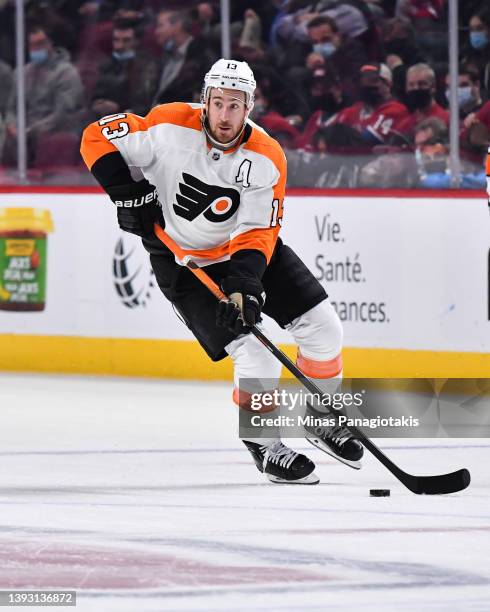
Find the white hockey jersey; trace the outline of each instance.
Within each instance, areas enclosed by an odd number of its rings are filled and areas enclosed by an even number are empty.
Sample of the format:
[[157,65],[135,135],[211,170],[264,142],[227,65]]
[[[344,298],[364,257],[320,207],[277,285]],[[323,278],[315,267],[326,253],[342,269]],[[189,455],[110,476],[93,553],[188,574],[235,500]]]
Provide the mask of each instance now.
[[162,207],[166,226],[165,230],[175,242],[198,262],[205,265],[228,259],[232,253],[244,249],[261,250],[269,262],[275,245],[281,222],[286,179],[286,159],[280,145],[260,128],[249,121],[240,145],[229,151],[222,151],[208,145],[201,123],[201,106],[197,104],[172,103],[154,107],[146,117],[123,113],[102,118],[85,129],[82,141],[81,152],[89,170],[101,156],[118,150],[129,167],[139,167],[145,178],[156,187]]

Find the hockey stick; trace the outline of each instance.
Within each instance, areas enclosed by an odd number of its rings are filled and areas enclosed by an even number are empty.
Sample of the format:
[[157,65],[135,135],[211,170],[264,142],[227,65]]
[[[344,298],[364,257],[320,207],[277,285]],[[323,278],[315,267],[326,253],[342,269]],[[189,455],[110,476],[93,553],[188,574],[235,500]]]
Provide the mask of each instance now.
[[[416,476],[406,473],[389,458],[361,431],[357,427],[349,426],[349,431],[406,487],[415,494],[447,494],[461,491],[468,487],[471,479],[470,472],[466,469],[461,469],[451,473],[431,476]],[[218,300],[228,300],[228,298],[202,268],[197,265],[173,240],[159,225],[155,223],[155,232],[157,236],[207,288]],[[303,385],[307,390],[320,397],[324,397],[324,392],[308,377],[303,374],[300,369],[255,326],[251,326],[250,331]]]

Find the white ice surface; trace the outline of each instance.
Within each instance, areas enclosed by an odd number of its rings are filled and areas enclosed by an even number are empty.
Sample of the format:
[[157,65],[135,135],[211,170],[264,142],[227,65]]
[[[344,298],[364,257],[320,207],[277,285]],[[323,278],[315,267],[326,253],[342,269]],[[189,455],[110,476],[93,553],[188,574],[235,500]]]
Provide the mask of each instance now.
[[[321,485],[308,487],[272,485],[259,474],[237,435],[237,419],[227,384],[0,374],[0,588],[77,589],[79,610],[103,612],[190,611],[288,611],[359,610],[404,611],[490,610],[490,440],[379,440],[379,445],[408,472],[430,474],[466,467],[472,472],[472,484],[465,492],[448,496],[416,496],[405,489],[369,454],[360,472],[347,468],[299,440],[293,442],[316,462]],[[391,488],[390,498],[369,498],[369,488]]]

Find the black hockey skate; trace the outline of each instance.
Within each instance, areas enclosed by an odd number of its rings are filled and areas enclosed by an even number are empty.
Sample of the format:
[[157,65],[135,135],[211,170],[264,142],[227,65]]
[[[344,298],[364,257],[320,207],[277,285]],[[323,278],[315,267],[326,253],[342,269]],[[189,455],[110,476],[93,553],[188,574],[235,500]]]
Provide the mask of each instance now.
[[315,464],[304,455],[298,453],[287,447],[279,440],[269,446],[263,445],[245,440],[244,443],[250,452],[259,471],[265,473],[268,479],[272,482],[278,484],[302,484],[311,485],[319,483],[319,479],[314,472]]
[[[321,450],[338,460],[355,469],[359,469],[363,466],[360,461],[364,452],[364,448],[360,442],[346,427],[338,426],[324,426],[313,422],[304,425],[306,440]],[[321,420],[329,417],[327,414],[318,412],[309,407],[307,410],[306,416],[312,417],[312,420]]]
[[242,440],[245,445],[251,454],[254,460],[256,467],[262,474],[264,470],[263,466],[265,455],[267,449],[267,445],[262,445],[253,442]]

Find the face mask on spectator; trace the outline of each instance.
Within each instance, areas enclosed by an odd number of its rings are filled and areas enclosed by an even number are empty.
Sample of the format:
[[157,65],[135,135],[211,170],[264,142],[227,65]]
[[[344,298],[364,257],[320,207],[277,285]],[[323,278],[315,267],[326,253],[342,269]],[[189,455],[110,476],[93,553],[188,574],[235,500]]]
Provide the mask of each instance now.
[[487,46],[488,42],[488,37],[485,31],[471,31],[470,34],[470,44],[474,49],[478,50],[482,49]]
[[381,101],[381,94],[376,86],[360,86],[360,99],[367,104],[371,106],[377,106]]
[[437,145],[429,146],[424,145],[421,147],[416,149],[415,154],[415,159],[419,172],[426,174],[439,173],[444,173],[447,169],[447,157],[444,151],[444,147],[440,144],[435,144]]
[[[471,87],[467,86],[458,87],[458,106],[463,107],[475,101],[475,98],[472,91]],[[448,102],[450,99],[450,91],[448,87],[445,92]]]
[[43,63],[48,60],[49,54],[47,49],[39,49],[37,50],[30,51],[29,55],[31,63],[39,64]]
[[326,60],[335,53],[336,49],[335,45],[331,42],[325,42],[323,43],[319,43],[315,44],[313,48],[314,52],[322,55]]
[[413,89],[415,90],[408,91],[406,95],[406,104],[409,110],[412,112],[416,110],[420,110],[428,107],[431,103],[432,99],[432,95],[429,89]]
[[175,48],[176,44],[174,39],[172,38],[170,38],[166,40],[164,44],[164,51],[171,53]]
[[135,56],[135,51],[133,50],[127,50],[123,51],[113,51],[112,55],[115,60],[119,61],[127,61],[133,59]]

